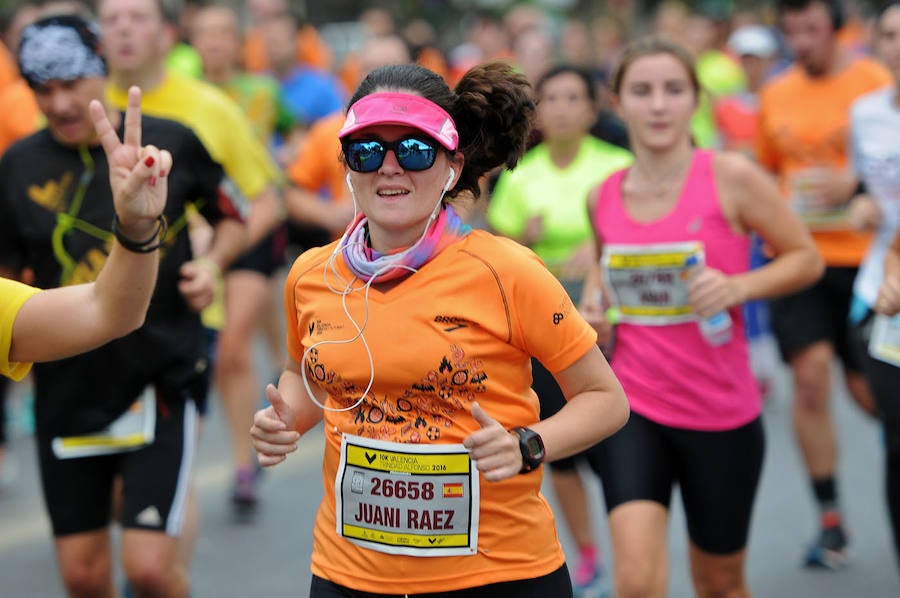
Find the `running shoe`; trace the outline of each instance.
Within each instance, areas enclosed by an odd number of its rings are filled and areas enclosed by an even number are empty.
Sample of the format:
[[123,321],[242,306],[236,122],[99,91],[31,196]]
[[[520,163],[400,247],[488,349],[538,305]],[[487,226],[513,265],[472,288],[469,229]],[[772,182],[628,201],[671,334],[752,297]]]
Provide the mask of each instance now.
[[251,468],[241,468],[236,472],[234,485],[231,499],[236,515],[244,517],[252,515],[255,511],[258,504],[258,498],[257,487],[258,475],[257,471]]
[[808,547],[804,565],[808,568],[826,569],[834,571],[842,569],[849,564],[849,542],[848,535],[841,524],[821,528],[818,538]]
[[586,558],[582,556],[578,560],[573,573],[573,592],[574,598],[611,598],[611,587],[602,564],[598,564],[592,559]]

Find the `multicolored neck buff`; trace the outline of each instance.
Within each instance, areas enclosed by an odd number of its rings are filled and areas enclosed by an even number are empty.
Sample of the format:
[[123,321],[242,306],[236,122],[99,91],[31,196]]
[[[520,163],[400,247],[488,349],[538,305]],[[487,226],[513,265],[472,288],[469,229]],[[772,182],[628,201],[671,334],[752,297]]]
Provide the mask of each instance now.
[[386,282],[414,272],[447,246],[471,232],[471,227],[463,222],[450,205],[446,204],[421,238],[411,246],[398,252],[382,254],[371,248],[367,238],[367,218],[361,211],[347,229],[343,241],[342,253],[346,263],[355,276],[367,283]]

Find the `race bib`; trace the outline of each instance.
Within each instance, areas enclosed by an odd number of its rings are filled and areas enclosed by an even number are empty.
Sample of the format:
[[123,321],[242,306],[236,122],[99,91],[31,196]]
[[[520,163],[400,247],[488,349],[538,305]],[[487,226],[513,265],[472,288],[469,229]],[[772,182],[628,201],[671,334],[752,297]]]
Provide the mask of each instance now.
[[601,263],[606,283],[613,292],[620,316],[620,322],[648,325],[667,325],[693,321],[695,317],[689,299],[690,257],[695,256],[703,263],[703,244],[699,242],[673,243],[641,245],[620,245],[612,244],[604,246]]
[[892,317],[879,314],[875,316],[868,349],[870,356],[900,368],[900,314]]
[[343,434],[339,470],[335,484],[337,533],[353,543],[381,552],[414,556],[469,556],[476,554],[480,495],[478,471],[462,444],[436,445],[420,445],[388,442]]
[[810,192],[814,187],[811,178],[815,176],[816,169],[798,171],[790,176],[789,182],[790,196],[790,205],[793,210],[810,230],[819,231],[845,229],[849,227],[849,217],[847,205],[823,205],[820,199]]
[[149,386],[129,409],[104,429],[96,433],[87,435],[53,438],[52,448],[56,457],[62,459],[112,454],[135,450],[153,443],[155,435],[156,417],[156,400],[154,387]]

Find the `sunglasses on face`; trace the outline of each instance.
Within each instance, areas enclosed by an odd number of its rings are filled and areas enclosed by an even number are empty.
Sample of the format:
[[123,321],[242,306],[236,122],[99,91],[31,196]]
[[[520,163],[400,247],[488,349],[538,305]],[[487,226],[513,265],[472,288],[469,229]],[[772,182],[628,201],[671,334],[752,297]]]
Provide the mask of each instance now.
[[421,171],[429,169],[434,164],[438,151],[438,145],[436,141],[430,139],[415,137],[406,137],[390,142],[374,139],[342,140],[342,147],[347,165],[353,171],[366,173],[375,171],[380,168],[388,150],[393,151],[399,164],[404,170],[415,171]]

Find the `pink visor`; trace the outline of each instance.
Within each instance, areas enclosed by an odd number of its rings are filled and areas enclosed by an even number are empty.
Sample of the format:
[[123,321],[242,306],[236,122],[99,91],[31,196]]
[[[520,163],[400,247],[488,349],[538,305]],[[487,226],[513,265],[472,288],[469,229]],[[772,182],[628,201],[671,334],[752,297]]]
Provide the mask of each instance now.
[[348,111],[344,124],[338,134],[341,139],[356,131],[374,125],[404,125],[417,128],[436,140],[448,150],[456,150],[458,146],[458,134],[455,124],[449,114],[436,104],[420,96],[406,93],[386,92],[379,92],[365,96],[352,105]]

